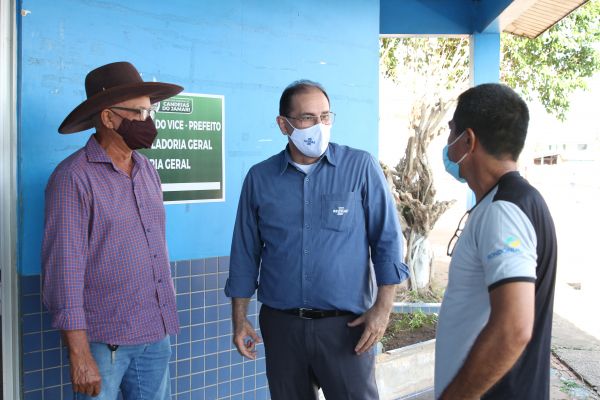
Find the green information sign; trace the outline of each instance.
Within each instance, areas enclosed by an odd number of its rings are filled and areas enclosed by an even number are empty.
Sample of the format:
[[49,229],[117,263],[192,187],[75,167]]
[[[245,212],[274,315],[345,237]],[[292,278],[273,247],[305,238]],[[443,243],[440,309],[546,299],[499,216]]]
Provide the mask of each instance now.
[[163,199],[166,204],[224,201],[224,97],[219,95],[192,94],[184,93],[160,102],[153,118],[158,131],[158,135],[151,148],[140,152],[148,157],[157,170],[162,181]]

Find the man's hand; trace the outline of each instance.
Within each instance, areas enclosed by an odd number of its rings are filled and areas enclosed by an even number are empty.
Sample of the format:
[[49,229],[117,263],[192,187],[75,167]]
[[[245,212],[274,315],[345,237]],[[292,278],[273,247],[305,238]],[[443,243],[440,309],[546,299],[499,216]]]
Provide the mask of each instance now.
[[63,331],[63,336],[69,349],[70,369],[71,380],[74,392],[82,393],[94,397],[99,395],[101,391],[101,377],[96,363],[90,351],[86,330],[73,330],[71,331]]
[[262,342],[262,340],[257,334],[249,320],[247,318],[247,310],[250,299],[248,298],[232,298],[232,312],[233,334],[233,342],[240,354],[245,357],[254,360],[256,359],[256,343]]
[[245,319],[238,324],[234,319],[233,326],[233,342],[241,355],[247,358],[254,360],[256,359],[256,343],[260,343],[262,341],[255,331],[248,319],[244,318]]
[[70,355],[70,368],[71,380],[74,392],[82,393],[94,397],[99,395],[101,390],[101,377],[96,363],[90,352],[86,355],[76,356]]
[[356,319],[348,323],[348,327],[355,327],[364,323],[365,327],[364,331],[354,350],[359,355],[370,350],[383,336],[387,327],[389,320],[390,311],[379,307],[373,306],[373,307]]
[[395,295],[396,285],[383,285],[378,288],[377,300],[373,306],[358,318],[348,323],[348,327],[355,327],[365,323],[365,328],[363,333],[354,350],[359,355],[370,350],[383,336],[387,327],[389,321],[389,317],[393,304],[393,300]]

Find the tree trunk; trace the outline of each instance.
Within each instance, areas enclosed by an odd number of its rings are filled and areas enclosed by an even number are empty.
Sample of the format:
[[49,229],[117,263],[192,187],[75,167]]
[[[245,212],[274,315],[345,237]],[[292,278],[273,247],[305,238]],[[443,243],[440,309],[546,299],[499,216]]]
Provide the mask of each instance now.
[[420,292],[429,289],[430,283],[430,279],[433,274],[432,268],[433,264],[433,256],[434,256],[428,237],[411,230],[407,244],[408,251],[407,254],[406,261],[409,267],[411,275],[410,280],[412,290],[415,290]]

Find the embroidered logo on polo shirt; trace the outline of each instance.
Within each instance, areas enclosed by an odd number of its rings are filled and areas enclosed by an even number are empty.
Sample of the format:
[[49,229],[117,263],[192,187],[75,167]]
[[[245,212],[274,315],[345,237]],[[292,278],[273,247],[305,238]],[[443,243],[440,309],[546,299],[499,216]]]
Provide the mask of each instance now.
[[518,249],[521,245],[521,240],[513,236],[508,236],[504,241],[504,247],[496,250],[487,255],[487,259],[489,260],[504,254],[509,253],[518,253],[522,250]]
[[505,244],[509,247],[515,249],[519,247],[521,243],[519,239],[512,236],[510,236],[505,240]]
[[342,206],[343,207],[339,207],[335,208],[332,210],[334,214],[338,216],[342,216],[348,213],[349,211],[349,210]]

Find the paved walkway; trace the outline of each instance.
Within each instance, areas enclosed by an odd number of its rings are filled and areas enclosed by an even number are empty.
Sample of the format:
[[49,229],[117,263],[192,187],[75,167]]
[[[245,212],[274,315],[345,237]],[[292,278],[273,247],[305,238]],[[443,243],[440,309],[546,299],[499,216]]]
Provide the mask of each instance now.
[[[552,346],[553,352],[570,371],[575,380],[564,379],[561,388],[568,393],[570,388],[572,397],[564,397],[567,399],[600,399],[599,393],[600,391],[600,340],[584,332],[568,321],[556,314],[555,313],[553,321]],[[562,397],[557,397],[557,399],[562,399]]]

